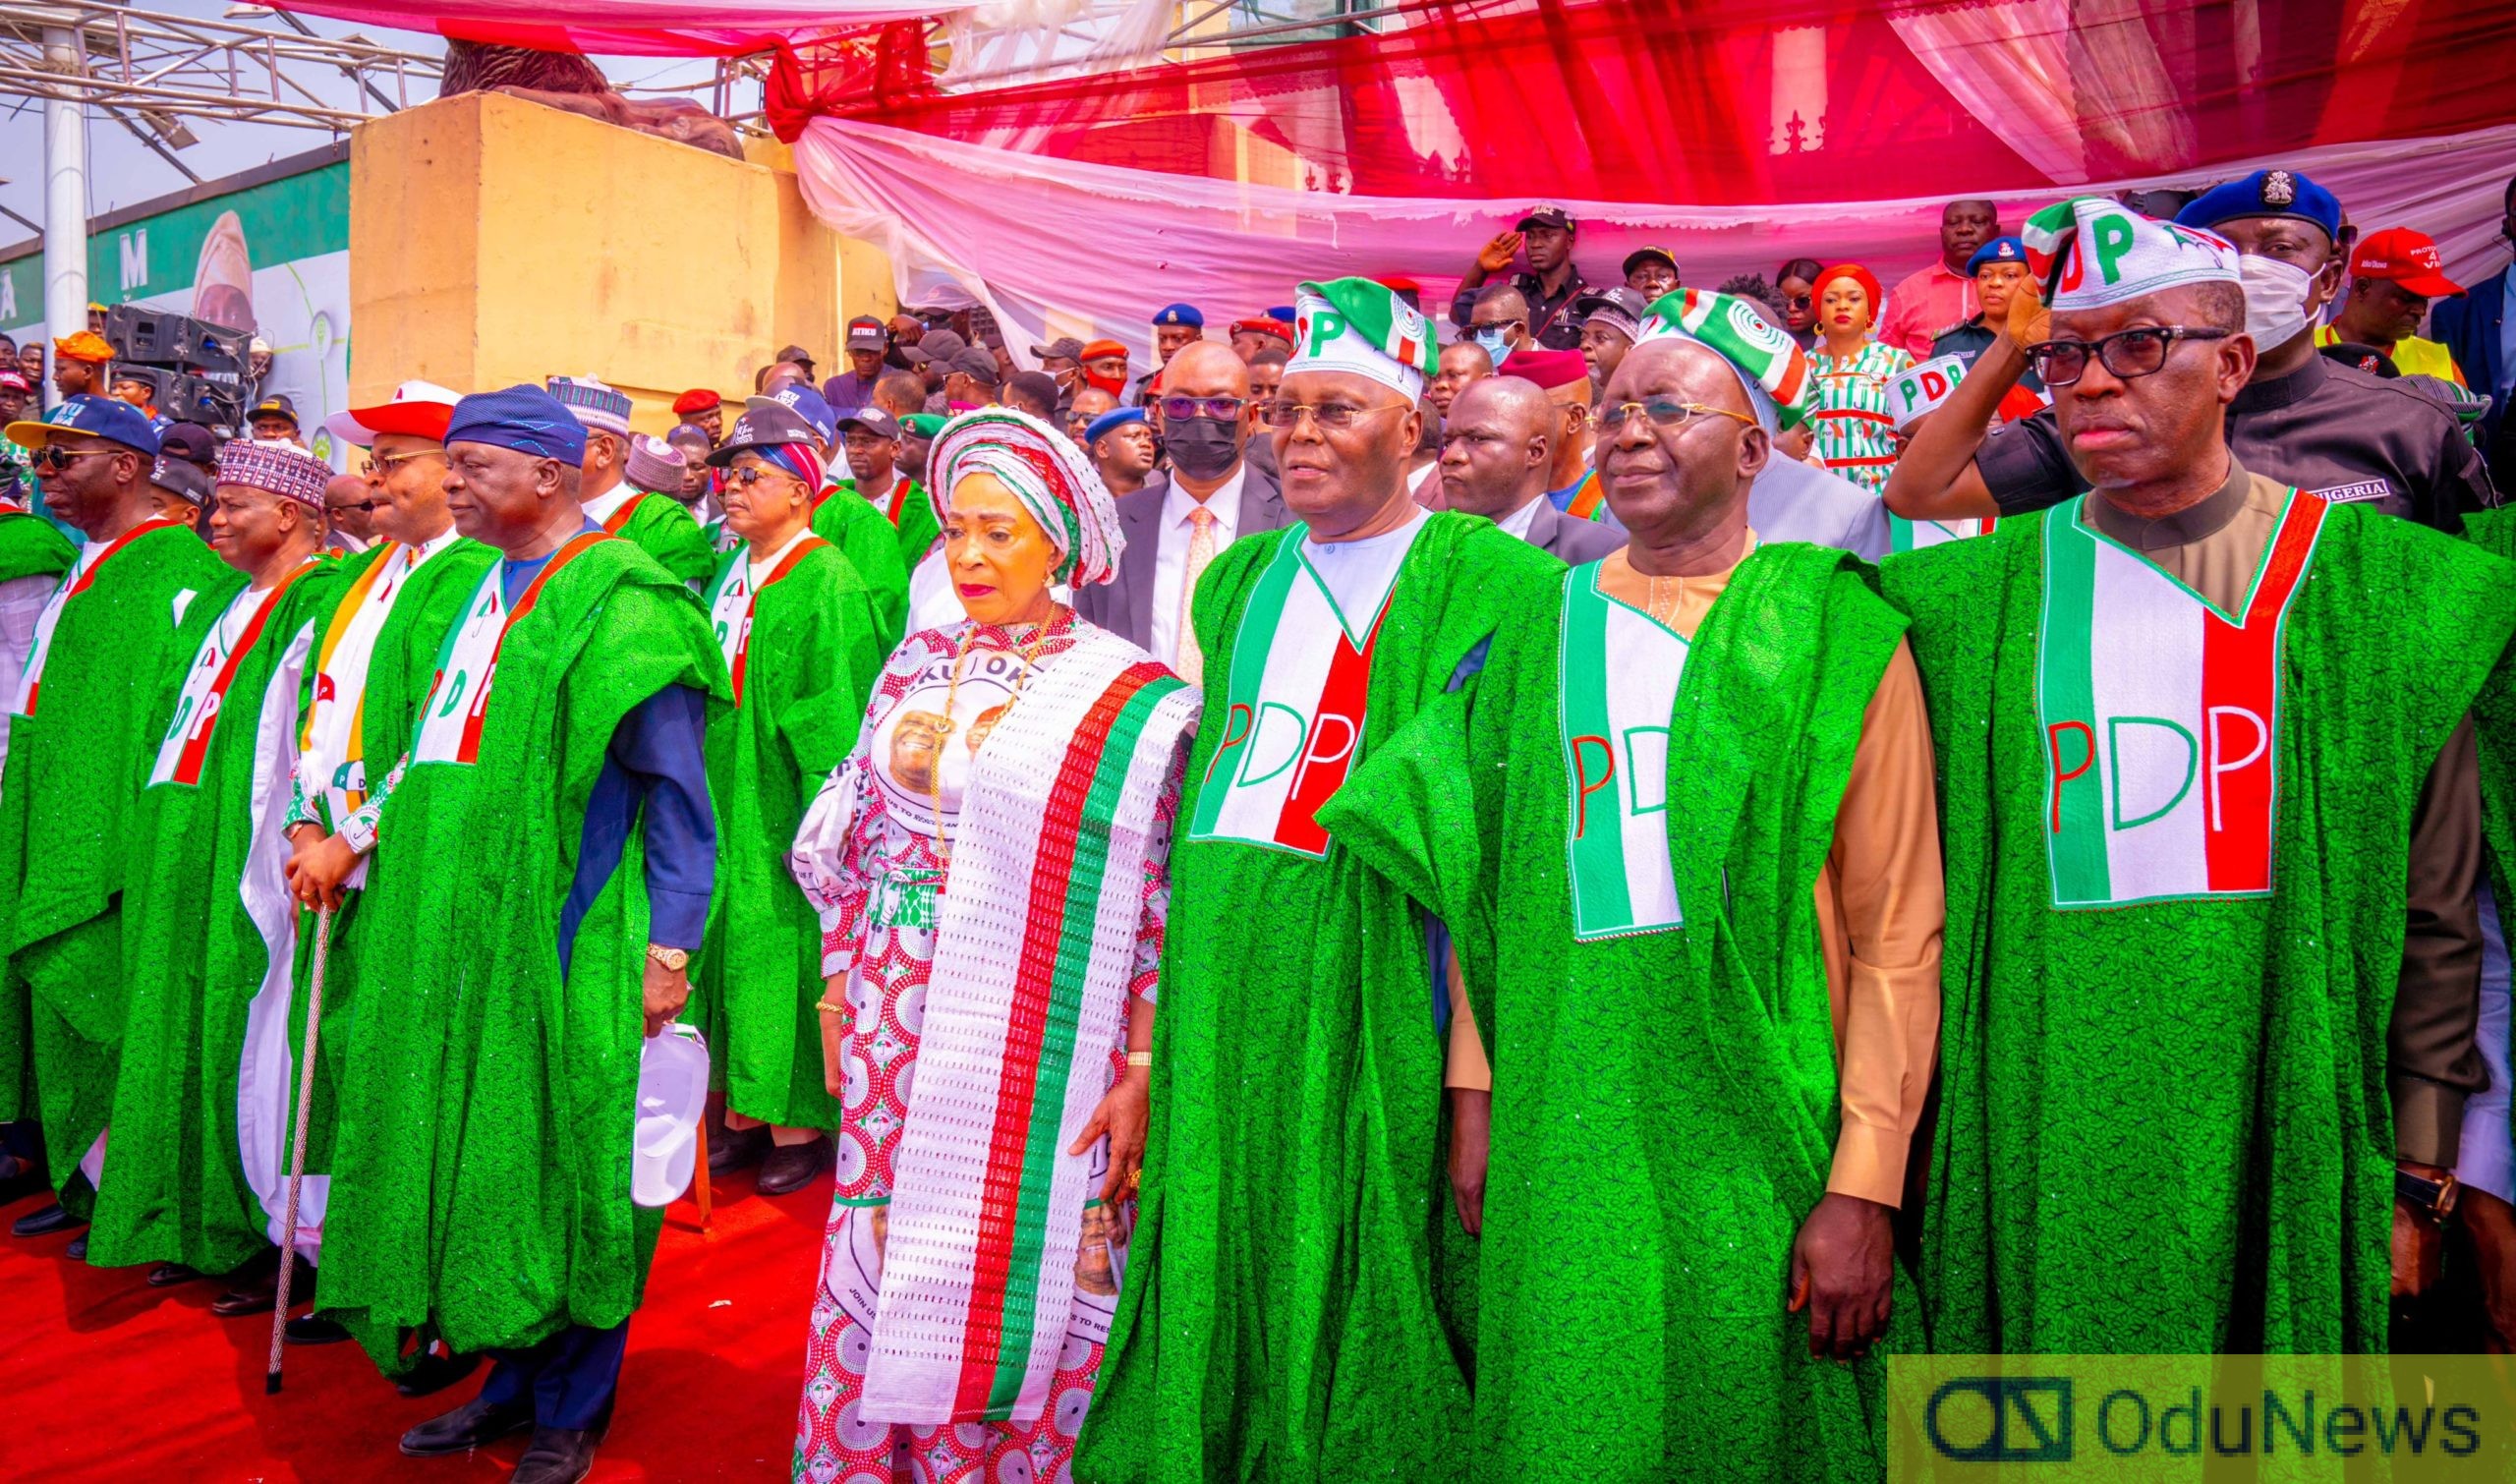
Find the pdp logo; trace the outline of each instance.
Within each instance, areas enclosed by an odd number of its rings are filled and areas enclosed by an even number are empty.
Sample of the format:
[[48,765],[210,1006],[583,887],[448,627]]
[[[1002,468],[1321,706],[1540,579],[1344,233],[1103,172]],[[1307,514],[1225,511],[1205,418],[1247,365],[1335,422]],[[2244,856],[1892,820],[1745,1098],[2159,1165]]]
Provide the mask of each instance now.
[[1932,1390],[1923,1411],[1923,1431],[1933,1451],[1950,1461],[1975,1463],[2067,1463],[2074,1458],[2073,1380],[2066,1377],[1971,1376],[1952,1378]]

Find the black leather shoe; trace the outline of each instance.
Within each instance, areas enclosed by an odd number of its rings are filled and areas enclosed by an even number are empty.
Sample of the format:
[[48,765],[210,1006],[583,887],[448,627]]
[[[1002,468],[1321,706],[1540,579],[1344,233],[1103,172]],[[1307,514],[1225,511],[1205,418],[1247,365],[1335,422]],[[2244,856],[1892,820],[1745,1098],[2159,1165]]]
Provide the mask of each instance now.
[[[210,1312],[216,1317],[227,1318],[268,1314],[276,1303],[278,1276],[277,1249],[271,1249],[263,1256],[252,1260],[231,1275],[235,1284],[211,1303]],[[311,1294],[314,1282],[314,1270],[300,1256],[292,1256],[298,1267],[292,1285],[292,1300]]]
[[771,1153],[772,1133],[766,1124],[743,1130],[725,1130],[722,1139],[715,1138],[713,1129],[708,1170],[712,1176],[722,1176],[758,1164]]
[[479,1367],[482,1358],[477,1354],[445,1355],[431,1351],[421,1356],[412,1371],[396,1383],[396,1390],[403,1397],[416,1398],[435,1394],[462,1380]]
[[64,1258],[73,1261],[85,1261],[88,1251],[88,1236],[84,1230],[81,1235],[73,1239],[64,1249]]
[[472,1401],[411,1429],[402,1436],[399,1447],[403,1455],[416,1457],[436,1456],[468,1452],[534,1426],[530,1401],[501,1406],[476,1397]]
[[802,1144],[774,1147],[765,1161],[756,1187],[765,1196],[780,1196],[804,1188],[819,1174],[829,1160],[831,1148],[826,1138],[817,1138]]
[[347,1341],[351,1337],[348,1331],[337,1322],[314,1313],[290,1318],[284,1326],[285,1341],[292,1345],[323,1345]]
[[536,1426],[531,1443],[511,1475],[510,1484],[577,1484],[590,1473],[602,1434],[600,1429],[580,1431]]
[[19,1219],[11,1225],[12,1236],[24,1238],[53,1234],[86,1226],[86,1222],[72,1215],[57,1201]]
[[197,1281],[204,1277],[200,1271],[178,1262],[163,1262],[150,1269],[145,1278],[146,1284],[151,1287],[166,1287]]

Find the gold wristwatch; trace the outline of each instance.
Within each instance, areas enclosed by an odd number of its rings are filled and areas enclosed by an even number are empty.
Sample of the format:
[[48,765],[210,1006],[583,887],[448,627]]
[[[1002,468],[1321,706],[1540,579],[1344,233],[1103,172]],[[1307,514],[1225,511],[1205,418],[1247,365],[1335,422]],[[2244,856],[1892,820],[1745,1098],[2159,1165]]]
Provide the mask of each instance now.
[[687,950],[651,943],[646,948],[647,957],[669,971],[681,971],[686,968],[690,955]]

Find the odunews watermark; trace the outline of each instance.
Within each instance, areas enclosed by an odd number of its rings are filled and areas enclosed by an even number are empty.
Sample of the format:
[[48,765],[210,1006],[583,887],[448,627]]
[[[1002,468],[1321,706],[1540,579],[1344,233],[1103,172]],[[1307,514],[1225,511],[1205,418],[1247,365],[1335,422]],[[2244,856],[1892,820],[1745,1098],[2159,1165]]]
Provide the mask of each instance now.
[[2066,1484],[2075,1480],[2450,1481],[2516,1480],[2516,1356],[1894,1356],[1889,1363],[1890,1480],[1894,1481],[2012,1479]]

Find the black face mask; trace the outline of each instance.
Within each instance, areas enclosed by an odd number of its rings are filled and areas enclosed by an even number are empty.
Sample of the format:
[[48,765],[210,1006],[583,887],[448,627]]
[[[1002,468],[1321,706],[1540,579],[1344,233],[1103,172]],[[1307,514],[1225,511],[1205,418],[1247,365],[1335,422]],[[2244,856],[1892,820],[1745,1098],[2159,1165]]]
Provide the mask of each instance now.
[[1237,422],[1207,418],[1194,418],[1166,423],[1162,446],[1176,470],[1197,481],[1214,481],[1226,476],[1242,457],[1242,444]]

